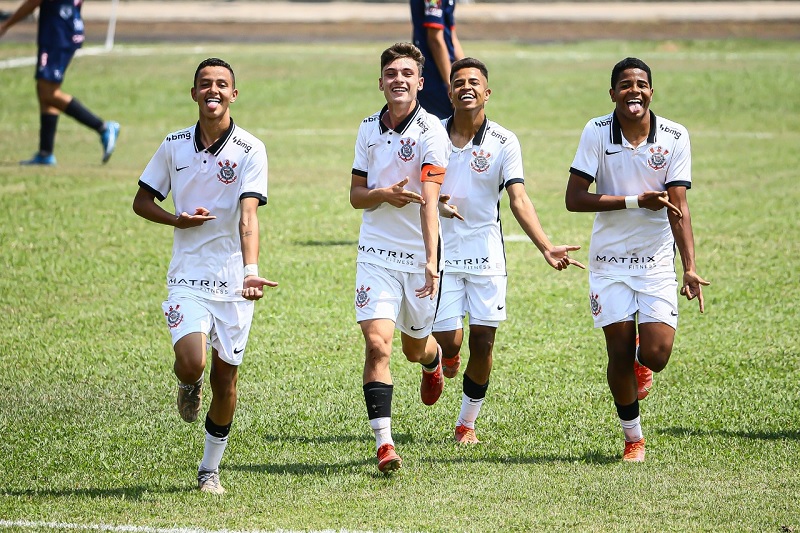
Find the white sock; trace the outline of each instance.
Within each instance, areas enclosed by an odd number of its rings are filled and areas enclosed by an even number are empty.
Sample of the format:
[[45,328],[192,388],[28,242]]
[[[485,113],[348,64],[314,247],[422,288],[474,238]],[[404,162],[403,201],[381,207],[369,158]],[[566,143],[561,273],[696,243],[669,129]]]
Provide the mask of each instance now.
[[619,419],[627,442],[636,442],[642,439],[643,435],[640,421],[640,417],[636,417],[636,418],[632,420],[626,421]]
[[474,429],[476,419],[477,419],[481,408],[485,398],[477,399],[473,399],[462,392],[462,402],[461,409],[457,423],[457,425],[463,425],[469,428]]
[[370,419],[369,421],[375,435],[376,441],[376,449],[385,444],[395,445],[394,444],[391,434],[391,417],[379,417],[381,418]]
[[218,472],[220,462],[227,445],[228,436],[221,438],[213,436],[207,432],[206,433],[203,459],[199,467],[200,471]]

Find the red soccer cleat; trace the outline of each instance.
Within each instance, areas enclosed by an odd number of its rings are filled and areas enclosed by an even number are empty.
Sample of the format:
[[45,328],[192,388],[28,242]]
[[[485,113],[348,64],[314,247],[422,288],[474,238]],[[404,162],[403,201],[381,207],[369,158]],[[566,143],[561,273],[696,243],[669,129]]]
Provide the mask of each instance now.
[[645,458],[645,440],[643,437],[641,440],[633,442],[627,442],[626,440],[623,456],[623,461],[628,462],[644,462]]
[[420,393],[422,401],[425,405],[432,405],[436,403],[443,391],[444,381],[442,371],[442,362],[440,357],[439,365],[434,372],[427,372],[423,367],[420,389]]
[[378,468],[380,472],[386,473],[401,469],[402,458],[397,454],[393,445],[387,443],[380,446],[377,451],[378,464]]
[[458,444],[466,445],[467,444],[476,444],[480,442],[477,437],[474,428],[469,428],[464,425],[458,425],[455,429],[455,439]]

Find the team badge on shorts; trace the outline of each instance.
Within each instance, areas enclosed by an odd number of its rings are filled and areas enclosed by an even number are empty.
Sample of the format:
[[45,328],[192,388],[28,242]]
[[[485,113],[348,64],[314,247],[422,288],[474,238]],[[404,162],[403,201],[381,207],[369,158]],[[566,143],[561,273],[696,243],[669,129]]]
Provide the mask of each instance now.
[[237,177],[234,170],[237,166],[237,163],[232,163],[227,159],[223,162],[218,162],[218,164],[221,168],[217,176],[219,180],[226,185],[232,183],[236,181]]
[[355,305],[359,308],[364,308],[369,303],[370,299],[368,295],[368,291],[371,291],[370,287],[365,288],[363,285],[358,289],[356,290],[356,294]]
[[489,159],[492,155],[490,153],[486,153],[481,149],[477,152],[473,151],[472,154],[474,156],[469,166],[475,171],[479,173],[482,173],[489,169],[490,164]]
[[413,139],[409,138],[405,138],[400,140],[401,147],[397,154],[402,161],[407,162],[413,160],[415,155],[413,147],[414,147],[416,143]]
[[590,293],[590,305],[593,316],[598,316],[602,311],[602,307],[599,303],[599,295],[594,293]]
[[170,328],[176,328],[182,321],[184,317],[183,313],[179,312],[180,305],[176,305],[175,307],[169,306],[169,311],[164,313],[167,318],[167,323]]
[[667,161],[666,157],[670,150],[664,149],[660,146],[656,148],[649,148],[651,154],[647,161],[648,166],[649,166],[654,170],[659,170],[665,167]]

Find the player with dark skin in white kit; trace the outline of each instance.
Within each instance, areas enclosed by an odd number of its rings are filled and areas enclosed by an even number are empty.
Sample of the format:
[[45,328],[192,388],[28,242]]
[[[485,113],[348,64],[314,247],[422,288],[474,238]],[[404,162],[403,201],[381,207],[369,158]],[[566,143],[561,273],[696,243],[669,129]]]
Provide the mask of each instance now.
[[[585,125],[571,169],[565,196],[568,211],[596,212],[589,254],[589,299],[595,327],[603,329],[608,355],[607,378],[625,438],[623,461],[640,462],[645,459],[645,441],[642,433],[638,401],[648,395],[653,373],[665,369],[672,352],[678,317],[677,279],[675,269],[675,247],[679,251],[684,272],[680,292],[690,300],[697,298],[701,314],[704,310],[702,286],[709,285],[696,271],[693,231],[686,192],[692,185],[689,133],[682,125],[656,115],[650,109],[653,93],[651,70],[642,60],[627,58],[613,66],[609,94],[615,107],[612,113],[591,120]],[[595,194],[588,191],[593,181],[597,185]]]

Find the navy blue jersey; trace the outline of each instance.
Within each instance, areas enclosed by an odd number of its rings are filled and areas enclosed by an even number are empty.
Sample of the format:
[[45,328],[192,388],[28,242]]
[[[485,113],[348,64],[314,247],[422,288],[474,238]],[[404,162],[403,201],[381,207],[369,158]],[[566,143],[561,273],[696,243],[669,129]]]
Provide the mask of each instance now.
[[39,10],[38,45],[40,49],[49,49],[80,48],[84,40],[84,25],[80,11],[84,0],[42,0]]
[[452,115],[452,109],[447,91],[447,83],[442,79],[427,42],[427,28],[434,28],[442,29],[451,64],[456,59],[454,47],[452,40],[452,31],[455,25],[454,15],[456,0],[410,0],[413,29],[413,43],[418,47],[425,57],[425,65],[423,74],[424,80],[423,90],[418,93],[418,100],[427,111],[443,119]]

